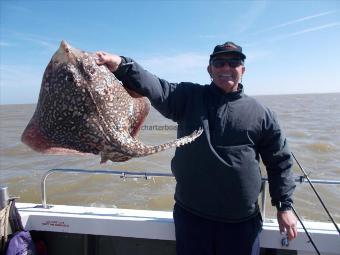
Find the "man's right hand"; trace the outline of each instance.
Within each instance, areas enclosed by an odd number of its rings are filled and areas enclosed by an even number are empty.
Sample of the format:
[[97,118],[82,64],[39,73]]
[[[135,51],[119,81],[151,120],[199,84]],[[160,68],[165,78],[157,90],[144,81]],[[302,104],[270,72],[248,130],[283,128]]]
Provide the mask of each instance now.
[[96,54],[98,57],[97,61],[96,61],[98,65],[102,65],[104,64],[108,67],[111,72],[115,72],[118,68],[122,60],[122,59],[120,56],[108,53],[101,51],[96,52]]
[[297,237],[298,232],[297,231],[297,220],[292,210],[288,210],[286,211],[279,211],[277,212],[277,216],[279,227],[281,233],[286,232],[287,232],[288,240],[292,240]]

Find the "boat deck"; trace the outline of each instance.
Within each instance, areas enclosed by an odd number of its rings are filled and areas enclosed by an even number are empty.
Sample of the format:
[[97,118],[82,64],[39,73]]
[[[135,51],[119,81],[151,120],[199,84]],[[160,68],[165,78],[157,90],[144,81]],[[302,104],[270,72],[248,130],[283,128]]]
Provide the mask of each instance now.
[[[23,223],[26,229],[32,231],[33,235],[42,236],[49,248],[49,254],[65,254],[65,247],[68,254],[109,254],[129,254],[175,254],[175,233],[172,212],[143,210],[71,206],[59,205],[51,205],[45,209],[41,205],[26,203],[17,203],[17,207],[22,218]],[[283,247],[281,243],[282,237],[278,230],[277,220],[266,219],[261,233],[260,242],[264,254],[316,254],[300,224],[298,226],[299,236],[290,243],[288,247]],[[322,254],[340,254],[340,240],[337,231],[331,223],[313,222],[306,221],[304,223],[321,253]],[[264,253],[273,250],[277,253]]]

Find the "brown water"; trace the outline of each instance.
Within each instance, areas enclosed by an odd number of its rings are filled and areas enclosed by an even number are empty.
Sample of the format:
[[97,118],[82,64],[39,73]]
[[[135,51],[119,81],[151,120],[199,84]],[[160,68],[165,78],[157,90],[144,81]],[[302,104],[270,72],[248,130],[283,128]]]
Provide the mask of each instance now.
[[[135,159],[122,163],[113,163],[99,164],[99,156],[89,155],[84,156],[76,155],[44,155],[34,152],[20,142],[21,133],[27,124],[33,113],[36,105],[0,105],[0,185],[7,185],[11,196],[20,196],[19,202],[30,202],[41,203],[40,196],[40,181],[43,174],[49,169],[56,168],[107,169],[115,170],[170,173],[170,162],[175,150],[170,150],[151,156]],[[328,94],[302,95],[267,96],[257,97],[260,101],[272,108],[278,114],[281,124],[287,135],[291,149],[312,179],[325,179],[340,180],[340,93]],[[50,175],[47,182],[47,202],[54,204],[78,205],[163,210],[172,210],[175,181],[170,178],[158,178],[154,180],[132,179],[123,180],[118,177],[103,175],[58,174]],[[165,119],[159,113],[152,111],[147,120],[139,138],[147,144],[158,144],[175,138],[175,123]],[[311,189],[307,184],[298,185],[295,194],[295,201],[297,209],[303,218],[316,220],[329,221]],[[325,203],[338,223],[340,220],[340,185],[315,185]],[[267,217],[275,217],[275,211],[270,205],[270,198],[267,202]],[[161,126],[167,125],[171,130],[147,130],[150,125]],[[296,163],[293,170],[296,175],[302,175]]]

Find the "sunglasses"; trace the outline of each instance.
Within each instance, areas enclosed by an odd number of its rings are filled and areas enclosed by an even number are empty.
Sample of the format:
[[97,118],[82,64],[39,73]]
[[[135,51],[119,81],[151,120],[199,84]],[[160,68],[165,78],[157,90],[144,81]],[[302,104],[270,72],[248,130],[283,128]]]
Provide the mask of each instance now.
[[211,61],[211,63],[215,68],[219,68],[224,67],[227,63],[229,67],[234,68],[239,67],[237,66],[243,65],[243,60],[239,59],[228,59],[216,58]]

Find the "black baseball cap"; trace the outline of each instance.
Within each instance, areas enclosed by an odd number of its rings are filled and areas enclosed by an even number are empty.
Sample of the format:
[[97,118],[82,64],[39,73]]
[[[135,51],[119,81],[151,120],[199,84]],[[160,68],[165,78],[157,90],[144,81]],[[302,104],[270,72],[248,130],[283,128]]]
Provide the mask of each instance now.
[[232,42],[228,41],[223,44],[215,46],[213,53],[210,56],[210,60],[214,57],[218,55],[220,55],[228,53],[233,53],[238,54],[243,60],[247,57],[242,53],[242,47]]

